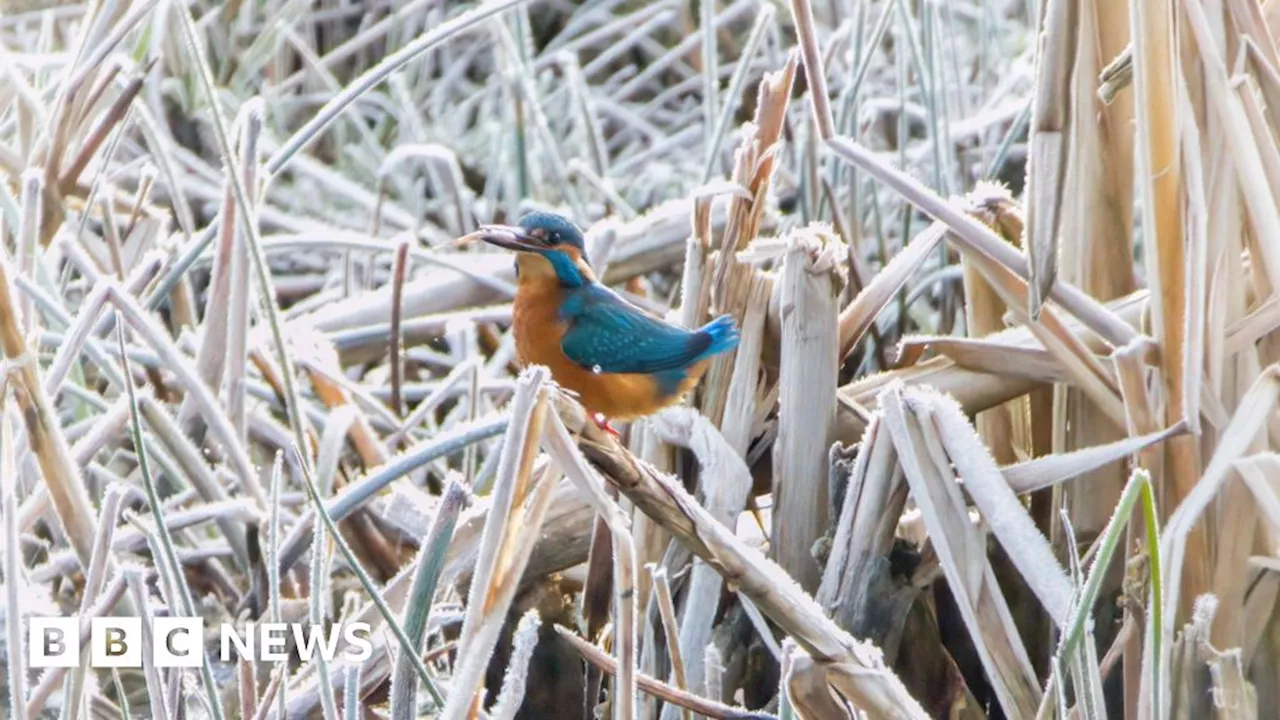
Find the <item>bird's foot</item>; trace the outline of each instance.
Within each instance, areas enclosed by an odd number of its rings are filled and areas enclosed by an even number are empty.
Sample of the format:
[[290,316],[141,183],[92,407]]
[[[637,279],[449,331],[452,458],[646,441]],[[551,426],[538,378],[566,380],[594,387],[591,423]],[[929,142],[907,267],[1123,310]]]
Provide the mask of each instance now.
[[595,422],[600,429],[612,435],[616,438],[621,438],[620,433],[610,425],[608,419],[601,413],[595,413],[592,417]]

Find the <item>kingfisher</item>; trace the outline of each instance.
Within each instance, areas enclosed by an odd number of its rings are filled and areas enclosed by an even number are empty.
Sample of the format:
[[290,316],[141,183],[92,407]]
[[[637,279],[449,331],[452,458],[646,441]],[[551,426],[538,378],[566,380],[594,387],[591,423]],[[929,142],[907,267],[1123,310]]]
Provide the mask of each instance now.
[[629,420],[645,416],[677,402],[696,385],[714,356],[734,349],[740,337],[732,316],[723,315],[696,329],[688,329],[665,321],[634,305],[598,281],[588,260],[582,231],[569,219],[550,212],[531,212],[523,216],[517,226],[486,225],[463,240],[475,238],[516,253],[517,290],[513,307],[513,328],[518,359],[524,365],[546,365],[558,385],[573,391],[600,427],[612,431],[608,420]]

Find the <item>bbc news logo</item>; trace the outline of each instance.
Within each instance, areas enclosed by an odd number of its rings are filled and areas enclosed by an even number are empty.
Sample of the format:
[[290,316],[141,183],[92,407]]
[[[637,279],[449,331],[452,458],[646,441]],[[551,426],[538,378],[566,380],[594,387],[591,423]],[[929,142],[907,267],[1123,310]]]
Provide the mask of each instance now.
[[[98,617],[90,619],[89,662],[92,668],[141,668],[147,651],[154,666],[162,668],[199,668],[208,656],[205,629],[201,618],[157,617],[149,619],[147,629],[141,617]],[[340,659],[350,663],[360,663],[373,655],[369,623],[356,622],[328,627],[307,624],[269,623],[247,624],[242,630],[231,624],[219,625],[219,657],[223,663],[243,658],[269,663],[286,661],[295,653],[305,663],[317,655],[330,662]],[[28,621],[28,663],[31,668],[79,667],[81,655],[81,620],[76,617],[30,617]],[[149,631],[151,639],[149,652],[144,631]],[[337,652],[340,641],[346,641],[342,654]]]

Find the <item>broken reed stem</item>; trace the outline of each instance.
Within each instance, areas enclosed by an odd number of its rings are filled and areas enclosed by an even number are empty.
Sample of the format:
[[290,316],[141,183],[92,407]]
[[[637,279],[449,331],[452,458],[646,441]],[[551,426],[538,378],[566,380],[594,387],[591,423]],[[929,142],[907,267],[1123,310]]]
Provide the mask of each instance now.
[[[505,620],[547,513],[555,488],[562,476],[554,465],[546,465],[543,472],[529,478],[533,485],[526,508],[517,522],[511,522],[520,529],[510,540],[512,547],[505,551],[510,563],[501,569],[501,576],[492,576],[494,585],[479,585],[472,579],[473,595],[485,614],[469,636],[463,631],[467,645],[460,644],[459,663],[456,667],[450,700],[440,717],[450,720],[467,717],[483,699],[483,692],[478,692],[489,659],[505,624]],[[486,529],[495,523],[486,523]]]
[[1030,124],[1027,193],[1027,218],[1026,247],[1029,275],[1029,295],[1028,314],[1033,321],[1038,320],[1041,307],[1057,276],[1060,212],[1064,204],[1064,182],[1068,166],[1068,138],[1067,133],[1070,80],[1075,66],[1077,22],[1076,4],[1067,0],[1047,0],[1043,13],[1043,32],[1039,33],[1035,90]]
[[[1241,399],[1229,424],[1221,432],[1216,450],[1197,484],[1170,515],[1160,536],[1159,552],[1162,565],[1161,583],[1165,602],[1161,614],[1162,626],[1149,628],[1151,633],[1161,633],[1164,637],[1154,646],[1162,655],[1153,655],[1153,646],[1149,642],[1144,652],[1144,682],[1149,689],[1155,681],[1149,675],[1155,670],[1169,668],[1169,644],[1174,638],[1174,624],[1177,620],[1183,584],[1184,561],[1191,545],[1189,537],[1199,524],[1200,517],[1213,502],[1224,484],[1235,475],[1234,463],[1245,454],[1265,427],[1267,420],[1274,412],[1280,396],[1280,365],[1271,365],[1264,369]],[[1170,699],[1168,691],[1163,690],[1151,712],[1166,712]]]
[[[1028,455],[1036,455],[1031,424],[1032,397],[1016,399],[1004,405],[977,415],[974,425],[996,461],[1003,465],[1017,462],[1019,450]],[[961,258],[964,298],[964,312],[966,335],[970,338],[980,338],[1004,329],[1005,304],[1000,295],[984,278],[980,269],[968,258]],[[971,213],[988,225],[1003,239],[1015,245],[1021,245],[1025,224],[1011,196],[1002,188],[993,188],[983,184],[970,193]],[[1032,295],[1033,317],[1039,313],[1043,295],[1039,299]],[[1015,359],[1004,356],[1012,364],[1017,364]]]
[[835,435],[835,399],[838,370],[838,312],[840,260],[845,255],[842,244],[819,229],[793,235],[785,257],[779,288],[782,341],[780,372],[780,426],[774,454],[774,510],[771,548],[780,565],[810,593],[818,588],[822,572],[812,554],[813,544],[828,526],[827,456]]
[[830,691],[824,668],[789,639],[781,651],[781,677],[780,698],[785,695],[794,717],[809,718],[853,718],[844,700]]

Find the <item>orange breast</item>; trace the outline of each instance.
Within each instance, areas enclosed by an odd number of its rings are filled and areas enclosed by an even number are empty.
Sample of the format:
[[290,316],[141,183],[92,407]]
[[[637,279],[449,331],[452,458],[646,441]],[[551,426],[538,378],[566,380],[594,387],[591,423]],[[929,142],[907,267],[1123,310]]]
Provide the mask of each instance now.
[[682,396],[696,385],[707,365],[707,361],[698,362],[675,393],[663,394],[653,376],[643,374],[596,373],[573,362],[561,350],[561,341],[569,326],[557,315],[564,293],[557,284],[538,282],[521,282],[513,308],[513,321],[518,359],[525,365],[537,364],[547,366],[559,386],[575,392],[588,412],[603,414],[607,418],[626,420],[651,414],[678,401]]

